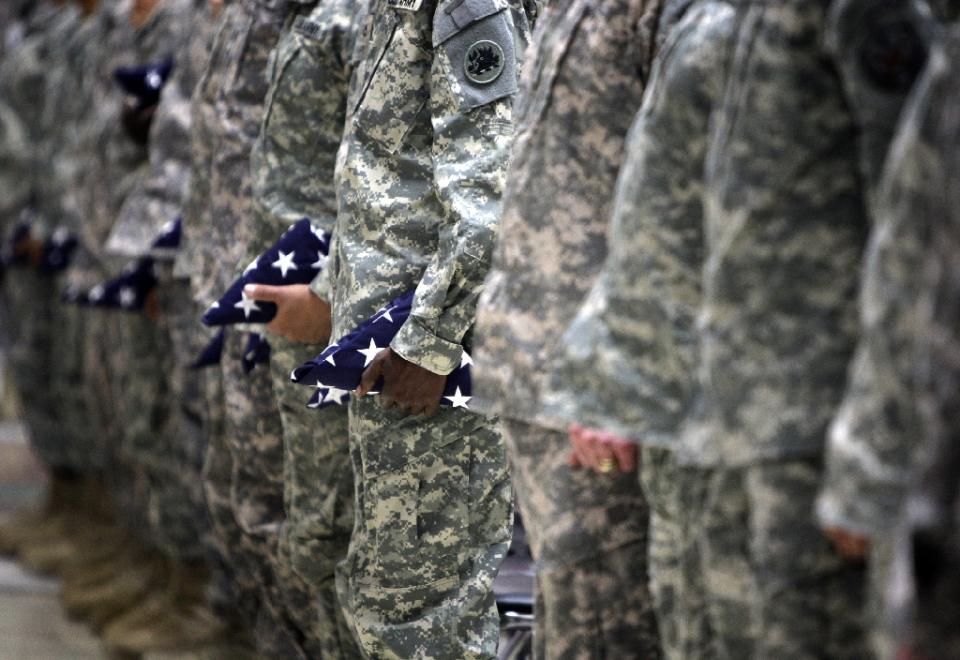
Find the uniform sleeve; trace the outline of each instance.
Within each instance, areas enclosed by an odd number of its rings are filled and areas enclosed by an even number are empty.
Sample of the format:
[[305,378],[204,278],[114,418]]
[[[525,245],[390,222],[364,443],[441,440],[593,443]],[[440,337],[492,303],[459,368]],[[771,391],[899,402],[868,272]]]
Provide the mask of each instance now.
[[438,249],[416,289],[412,312],[390,346],[402,357],[436,374],[448,374],[460,364],[464,337],[474,322],[476,306],[488,270],[499,221],[502,194],[512,138],[512,96],[516,91],[518,42],[508,7],[491,2],[463,2],[460,7],[469,7],[473,14],[457,14],[458,10],[446,11],[452,3],[440,3],[434,23],[434,50],[428,106],[433,129],[433,187],[443,211],[439,232]]

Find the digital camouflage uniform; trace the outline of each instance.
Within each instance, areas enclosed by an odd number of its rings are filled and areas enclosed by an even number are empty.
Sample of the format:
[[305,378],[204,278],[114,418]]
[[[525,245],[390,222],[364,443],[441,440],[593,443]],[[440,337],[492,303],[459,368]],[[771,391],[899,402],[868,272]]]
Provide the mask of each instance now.
[[[188,367],[200,350],[197,311],[185,283],[172,277],[169,255],[156,255],[155,273],[161,280],[157,290],[163,313],[161,320],[142,317],[130,320],[152,341],[154,354],[142,356],[157,370],[152,388],[140,388],[125,395],[133,406],[157,406],[151,422],[152,436],[138,449],[150,482],[148,513],[152,540],[169,556],[191,562],[205,558],[204,537],[208,532],[200,475],[205,440],[200,422],[199,374]],[[206,62],[205,49],[211,33],[211,18],[192,0],[173,5],[167,0],[165,10],[171,13],[175,39],[166,46],[175,56],[173,73],[164,89],[152,121],[148,146],[148,161],[134,187],[121,208],[106,244],[107,253],[128,259],[150,255],[152,242],[167,223],[179,216],[189,188],[190,96]],[[140,377],[150,378],[149,370]]]
[[[11,163],[17,182],[26,187],[14,192],[3,220],[4,231],[9,231],[26,201],[25,194],[35,197],[33,235],[40,240],[47,238],[51,228],[58,220],[57,177],[51,177],[49,166],[59,148],[58,139],[67,135],[60,132],[53,110],[59,99],[49,81],[70,81],[69,41],[81,22],[80,12],[72,4],[55,11],[43,6],[34,13],[35,25],[31,27],[17,51],[3,62],[0,72],[3,88],[0,104],[8,118],[4,147],[15,161]],[[40,275],[33,267],[11,268],[5,279],[5,331],[10,334],[10,364],[16,387],[19,391],[32,446],[43,463],[54,468],[80,469],[94,457],[72,452],[81,436],[65,420],[67,405],[57,397],[58,369],[57,346],[70,335],[55,337],[63,328],[56,278]],[[17,140],[25,143],[26,149],[18,151]]]
[[[615,198],[607,261],[562,340],[562,353],[550,364],[551,380],[544,397],[546,410],[560,418],[611,431],[641,443],[641,483],[650,508],[649,573],[663,651],[668,658],[748,657],[750,628],[720,601],[709,610],[699,544],[708,468],[681,466],[677,462],[679,428],[691,403],[696,352],[694,318],[701,296],[700,276],[704,255],[702,194],[709,130],[715,110],[720,107],[724,85],[735,45],[735,11],[728,2],[668,2],[664,4],[657,36],[659,51],[642,105],[629,134]],[[730,588],[742,588],[738,582],[730,581]]]
[[[297,592],[285,592],[277,558],[278,540],[283,520],[283,451],[281,422],[268,369],[259,368],[245,375],[240,362],[246,338],[240,333],[229,333],[220,369],[208,370],[206,387],[209,445],[204,468],[204,487],[220,551],[234,572],[233,581],[261,653],[270,657],[295,657],[319,654],[314,634],[304,637],[304,630],[315,623],[301,605],[286,600]],[[174,273],[190,275],[193,298],[206,307],[231,284],[247,245],[254,237],[256,208],[251,189],[250,150],[260,131],[268,82],[267,61],[285,24],[314,4],[281,0],[240,0],[225,7],[212,46],[208,67],[195,90],[192,186],[184,220],[185,245]]]
[[[924,76],[914,88],[914,96],[905,111],[882,178],[877,177],[871,208],[875,221],[868,244],[861,295],[862,336],[851,372],[846,395],[831,429],[828,448],[826,480],[817,506],[822,523],[863,534],[871,538],[872,634],[877,657],[893,657],[907,617],[905,577],[909,575],[910,529],[903,524],[916,510],[929,511],[937,507],[905,507],[906,495],[928,480],[911,467],[918,457],[939,452],[938,444],[950,430],[936,426],[937,404],[925,405],[942,387],[929,378],[942,369],[924,370],[922,359],[940,349],[925,347],[923,340],[937,324],[932,318],[940,294],[922,274],[953,245],[948,232],[941,234],[947,207],[939,191],[950,189],[949,145],[957,143],[956,125],[942,112],[951,82],[944,46],[935,48]],[[938,474],[947,475],[956,468],[945,459],[943,470],[934,470],[933,484]],[[898,91],[901,95],[910,90],[913,76],[908,76]],[[930,24],[924,32],[929,36],[938,30]],[[922,563],[935,563],[932,557],[924,557]],[[943,306],[947,314],[954,314],[950,305]]]
[[478,309],[473,356],[476,365],[473,408],[501,414],[515,492],[537,566],[534,647],[538,658],[658,657],[660,648],[647,581],[647,506],[635,474],[599,477],[585,470],[572,470],[567,463],[568,443],[564,421],[543,414],[539,405],[547,368],[559,346],[559,334],[565,329],[604,260],[609,213],[626,134],[640,103],[652,61],[660,1],[610,0],[596,3],[578,0],[548,5],[539,16],[527,56],[514,116],[517,133],[505,191],[498,244]]
[[[252,260],[269,247],[287,227],[305,216],[310,218],[315,227],[330,232],[336,217],[334,169],[344,123],[350,58],[356,35],[356,22],[363,4],[354,0],[322,0],[310,14],[297,18],[273,52],[263,126],[251,158],[253,190],[260,207],[246,261]],[[325,658],[355,657],[359,655],[337,601],[334,568],[345,557],[353,525],[353,479],[349,456],[346,407],[334,406],[318,411],[306,408],[304,388],[291,382],[290,375],[296,367],[322,351],[323,346],[297,343],[270,333],[272,385],[283,427],[285,520],[280,535],[278,562],[282,582],[291,604],[312,621],[303,633],[314,637]]]
[[[460,364],[493,247],[512,133],[512,95],[516,92],[518,63],[530,28],[523,7],[500,0],[478,2],[379,0],[372,3],[353,55],[355,66],[347,106],[348,117],[337,172],[339,210],[328,267],[332,289],[333,337],[342,336],[400,294],[416,289],[411,314],[391,344],[400,356],[437,374],[449,374]],[[469,658],[494,656],[499,632],[491,584],[510,541],[511,497],[504,448],[495,420],[460,409],[442,409],[428,420],[381,408],[376,397],[350,401],[349,425],[351,456],[356,485],[356,518],[348,556],[338,569],[338,594],[364,655],[379,658]]]
[[[888,105],[856,106],[869,91],[845,84],[846,59],[828,47],[826,2],[737,2],[739,44],[726,84],[725,101],[714,126],[707,156],[705,207],[706,258],[703,273],[703,302],[697,311],[697,398],[683,434],[684,449],[696,464],[717,466],[708,486],[704,555],[712,573],[729,576],[738,572],[749,588],[739,603],[755,629],[754,658],[867,658],[864,631],[864,566],[841,559],[819,529],[813,508],[823,476],[823,453],[827,427],[841,400],[847,371],[858,337],[857,298],[861,260],[869,226],[870,174],[862,166],[873,163],[879,136],[891,120],[879,121]],[[709,581],[711,599],[739,599],[726,593],[723,580]],[[716,563],[716,558],[732,555],[741,559],[733,568]]]
[[882,187],[880,215],[896,244],[887,244],[882,256],[884,265],[918,266],[910,272],[910,282],[920,282],[914,291],[921,319],[917,332],[914,390],[921,445],[916,452],[908,503],[903,512],[904,524],[893,528],[898,534],[896,565],[912,582],[907,588],[893,580],[886,596],[891,615],[884,625],[910,621],[906,631],[897,628],[901,641],[900,658],[960,658],[960,638],[956,625],[957,605],[960,589],[960,533],[958,485],[960,481],[960,445],[957,441],[958,342],[957,328],[960,321],[958,243],[960,123],[956,110],[960,95],[960,28],[955,24],[937,32],[924,75],[917,84],[891,152]]

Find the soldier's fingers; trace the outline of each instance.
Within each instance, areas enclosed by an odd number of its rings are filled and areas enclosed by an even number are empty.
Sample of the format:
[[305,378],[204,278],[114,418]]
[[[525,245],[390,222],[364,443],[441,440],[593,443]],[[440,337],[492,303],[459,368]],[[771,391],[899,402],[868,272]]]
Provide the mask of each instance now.
[[575,446],[583,464],[590,469],[598,469],[597,457],[594,450],[593,441],[581,434],[573,441]]
[[278,303],[285,299],[287,293],[283,287],[259,284],[249,284],[244,287],[244,294],[249,298],[259,301]]
[[571,448],[570,452],[567,458],[567,462],[568,466],[574,469],[578,469],[581,467],[581,463],[578,457],[575,449]]
[[613,453],[621,472],[633,472],[637,466],[637,445],[624,439],[617,438],[615,439],[609,439],[604,443]]
[[[382,375],[383,369],[383,361],[375,358],[368,368],[363,373],[360,384],[354,393],[358,396],[365,396],[368,392],[372,390]],[[383,395],[385,399],[392,400],[389,383],[385,383]]]

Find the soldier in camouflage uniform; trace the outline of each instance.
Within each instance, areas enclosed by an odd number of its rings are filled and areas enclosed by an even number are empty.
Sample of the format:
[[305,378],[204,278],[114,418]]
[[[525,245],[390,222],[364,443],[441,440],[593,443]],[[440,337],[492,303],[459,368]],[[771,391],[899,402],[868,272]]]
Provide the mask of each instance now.
[[[385,0],[372,4],[352,55],[355,66],[347,103],[347,120],[337,173],[338,213],[328,267],[334,338],[342,336],[400,294],[415,290],[412,313],[390,345],[373,358],[349,407],[350,451],[356,485],[356,518],[348,556],[338,567],[338,594],[364,656],[382,658],[435,657],[492,658],[497,645],[497,621],[491,586],[510,539],[511,497],[503,444],[495,420],[458,408],[437,409],[447,375],[461,364],[493,246],[512,132],[512,97],[517,89],[518,62],[530,28],[524,7],[501,0],[470,1]],[[382,375],[384,382],[380,396],[366,397]]]
[[[73,425],[73,415],[81,409],[77,395],[77,374],[71,367],[76,363],[77,345],[67,322],[68,316],[59,301],[57,277],[40,275],[32,269],[19,269],[9,274],[7,292],[13,338],[12,363],[34,449],[43,462],[53,470],[50,506],[59,510],[43,524],[29,518],[7,540],[35,569],[46,572],[54,570],[77,551],[77,533],[93,527],[85,497],[90,476],[101,468],[101,454],[91,445],[84,425]],[[71,93],[78,89],[74,57],[89,37],[96,18],[85,18],[86,11],[92,9],[92,3],[75,3],[55,9],[42,3],[31,15],[23,41],[14,58],[4,63],[3,77],[7,86],[1,97],[13,116],[19,117],[30,146],[16,170],[36,200],[32,234],[38,246],[61,221],[61,200],[68,188],[71,160],[65,148],[85,112]]]
[[473,408],[501,414],[515,492],[537,568],[534,645],[536,658],[611,656],[657,658],[660,647],[647,580],[647,506],[634,470],[600,477],[572,468],[568,461],[566,423],[543,413],[539,401],[545,378],[542,366],[551,364],[561,331],[565,329],[604,261],[609,213],[627,131],[640,104],[653,60],[655,32],[661,1],[611,0],[594,4],[577,0],[568,4],[550,4],[539,17],[527,57],[514,118],[518,133],[507,179],[498,244],[478,309],[473,357],[476,365]]
[[[346,555],[353,524],[353,482],[349,456],[346,407],[334,406],[317,411],[304,407],[304,389],[289,380],[292,370],[323,350],[322,335],[290,333],[284,324],[286,316],[303,316],[305,311],[296,294],[319,301],[306,285],[283,287],[259,287],[247,295],[256,300],[268,300],[278,304],[278,318],[268,326],[272,385],[283,426],[285,519],[280,536],[278,562],[282,583],[291,603],[310,624],[303,631],[326,658],[360,656],[337,601],[334,568]],[[330,233],[336,217],[334,168],[344,122],[350,59],[362,4],[356,0],[323,0],[310,14],[298,18],[280,41],[272,57],[271,79],[261,133],[251,155],[253,190],[260,208],[245,262],[258,257],[291,223],[308,216],[316,228]],[[316,278],[327,278],[323,271]]]
[[[220,369],[208,373],[207,394],[209,445],[204,468],[204,486],[220,552],[232,570],[242,610],[254,632],[259,652],[271,657],[317,655],[316,636],[304,632],[315,623],[307,610],[287,599],[298,591],[284,593],[282,569],[277,560],[278,540],[284,518],[282,427],[268,369],[256,369],[247,376],[240,365],[244,339],[240,333],[230,333]],[[195,94],[193,183],[184,221],[186,243],[174,272],[189,275],[194,300],[207,307],[231,284],[254,233],[256,208],[251,190],[250,151],[260,131],[268,86],[267,60],[285,24],[309,9],[314,2],[278,0],[242,0],[226,6],[211,51],[211,58]]]
[[[883,179],[879,177],[881,158],[875,162],[871,208],[875,221],[869,241],[860,301],[862,335],[850,373],[846,395],[830,430],[825,481],[818,503],[819,517],[840,553],[858,560],[870,557],[872,634],[878,657],[893,657],[898,631],[902,630],[903,616],[891,616],[882,603],[889,597],[889,583],[905,571],[896,558],[908,544],[903,526],[890,524],[901,515],[914,472],[911,467],[917,453],[931,442],[921,422],[921,408],[918,402],[917,341],[927,330],[931,305],[921,276],[933,243],[939,245],[928,222],[936,222],[942,213],[931,210],[930,191],[946,189],[950,184],[937,182],[949,169],[941,152],[923,150],[930,144],[948,144],[947,138],[933,142],[925,132],[935,130],[939,110],[933,99],[944,95],[942,89],[931,93],[931,79],[941,80],[943,61],[934,58],[910,108],[902,119],[899,138],[892,148]],[[860,87],[898,93],[897,103],[913,84],[914,75],[900,75],[900,86],[891,86],[890,70],[867,70]],[[887,17],[901,4],[901,15],[912,10],[910,3],[880,3]],[[927,35],[938,31],[930,22],[922,32]],[[923,26],[916,16],[909,16],[912,26]],[[852,42],[838,37],[834,43]],[[867,107],[883,107],[875,101]],[[907,62],[902,56],[892,62]],[[915,74],[916,65],[906,73]]]
[[[706,255],[703,276],[703,302],[698,310],[697,398],[682,440],[692,462],[718,466],[709,483],[704,554],[708,562],[730,554],[742,558],[749,590],[741,602],[755,629],[754,657],[802,658],[827,657],[859,658],[868,656],[864,633],[864,566],[840,556],[819,532],[813,505],[823,477],[823,455],[827,426],[841,400],[846,373],[858,336],[856,299],[861,260],[869,226],[869,200],[877,161],[899,109],[898,88],[861,106],[872,90],[850,85],[847,54],[829,49],[826,3],[792,2],[772,4],[740,2],[739,38],[750,46],[739,49],[730,69],[724,105],[713,128],[706,169],[705,217]],[[709,583],[711,599],[730,598],[723,582]],[[882,47],[867,53],[883,63],[889,50]],[[728,566],[712,564],[712,572],[731,571]]]
[[[679,465],[681,425],[692,398],[695,351],[694,312],[702,297],[699,280],[704,254],[702,197],[709,130],[713,115],[719,107],[735,43],[735,9],[727,2],[665,2],[657,35],[659,51],[643,103],[627,139],[613,211],[607,261],[560,344],[560,353],[547,368],[553,373],[542,394],[545,410],[557,417],[634,440],[641,445],[640,481],[650,509],[649,574],[663,652],[669,658],[749,657],[751,640],[743,619],[733,623],[741,611],[716,602],[708,609],[706,578],[698,546],[709,468]],[[731,579],[730,589],[741,589],[743,585]]]

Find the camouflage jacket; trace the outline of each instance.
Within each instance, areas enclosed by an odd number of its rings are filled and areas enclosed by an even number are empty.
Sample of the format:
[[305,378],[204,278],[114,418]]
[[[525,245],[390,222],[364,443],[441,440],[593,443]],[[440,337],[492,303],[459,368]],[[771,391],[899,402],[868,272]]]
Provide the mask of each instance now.
[[821,455],[828,425],[843,394],[846,373],[858,336],[857,296],[861,261],[869,227],[867,195],[860,169],[860,134],[843,89],[838,67],[826,45],[826,3],[794,0],[779,3],[737,2],[742,21],[740,40],[749,47],[739,49],[727,81],[726,100],[714,123],[706,166],[703,301],[697,313],[698,355],[696,398],[681,440],[690,459],[702,464],[736,465]]
[[348,116],[338,166],[337,180],[339,208],[329,268],[333,286],[333,336],[341,336],[399,294],[416,289],[412,313],[391,344],[394,350],[408,360],[438,374],[447,374],[460,364],[465,338],[474,321],[476,303],[488,268],[500,214],[500,203],[513,133],[512,110],[520,59],[529,31],[529,21],[521,5],[504,0],[373,0],[353,56],[355,65],[347,107]]
[[192,93],[206,63],[206,48],[210,38],[213,22],[208,8],[193,0],[176,0],[170,8],[170,20],[175,22],[174,40],[169,47],[174,56],[174,70],[163,91],[151,125],[148,147],[148,167],[124,202],[106,245],[107,252],[129,257],[145,254],[163,226],[181,214],[189,186],[191,113],[190,104]]
[[549,365],[550,387],[543,397],[546,410],[558,418],[603,428],[648,444],[674,445],[678,428],[688,408],[695,357],[694,313],[700,301],[700,278],[704,251],[702,200],[707,139],[711,118],[721,103],[724,82],[735,43],[735,12],[728,2],[707,0],[693,3],[667,2],[663,8],[663,24],[657,33],[664,35],[644,101],[627,138],[626,152],[616,191],[609,243],[610,253],[597,280],[561,341],[562,353]]
[[[906,524],[895,528],[903,537],[895,545],[900,554],[896,562],[914,581],[908,594],[915,598],[911,629],[900,640],[912,642],[916,657],[956,657],[960,650],[956,622],[956,605],[960,572],[960,400],[960,247],[960,115],[956,111],[960,104],[960,27],[955,26],[935,39],[923,78],[917,84],[893,146],[883,188],[884,222],[897,228],[891,234],[890,253],[901,250],[898,241],[906,238],[905,251],[918,268],[907,273],[918,284],[914,290],[901,289],[916,296],[919,317],[913,351],[913,391],[918,423],[907,502],[901,511]],[[893,584],[887,590],[888,620],[906,620],[903,584]]]
[[[901,507],[910,472],[909,466],[914,449],[924,441],[918,427],[914,377],[918,334],[923,332],[928,302],[924,300],[920,275],[930,252],[931,223],[936,221],[929,194],[933,182],[944,177],[945,153],[922,147],[930,143],[917,135],[926,126],[915,101],[902,121],[897,144],[893,145],[882,181],[879,176],[882,155],[878,144],[870,144],[880,156],[864,177],[873,192],[871,208],[875,224],[869,238],[860,298],[862,334],[851,369],[846,394],[828,435],[825,487],[817,507],[822,523],[872,535],[886,530]],[[914,88],[921,99],[929,83],[914,86],[916,64],[922,65],[927,37],[935,32],[935,26],[913,22],[920,27],[913,38],[925,40],[916,47],[911,70],[880,69],[862,66],[870,61],[854,48],[848,47],[847,87],[860,90],[850,96],[858,100],[866,97],[868,103],[852,105],[856,111],[865,104],[877,119],[876,108],[891,108],[881,131],[874,130],[872,142],[888,144],[893,128],[890,116],[895,119],[907,93]],[[899,40],[888,36],[882,41],[890,46],[898,43],[897,58],[886,57],[883,62],[911,63],[905,42],[906,29],[897,27],[897,20],[917,21],[909,13],[912,3],[867,2],[855,0],[840,5],[874,5],[882,8],[883,24],[870,29],[861,18],[839,10],[834,16],[858,19],[855,24],[874,39],[863,41],[838,32],[834,44],[871,43],[884,27],[896,29]]]
[[280,40],[272,56],[269,76],[270,82],[260,135],[252,151],[253,191],[260,206],[255,240],[248,245],[248,261],[267,249],[289,225],[307,216],[318,227],[330,232],[336,219],[336,195],[334,181],[336,156],[343,131],[350,69],[350,56],[354,47],[357,20],[364,3],[357,0],[323,0],[309,15],[299,16]]
[[239,0],[226,5],[216,28],[207,66],[197,86],[192,103],[193,121],[191,179],[193,183],[184,215],[184,243],[176,259],[175,274],[191,277],[194,298],[202,305],[211,304],[229,285],[246,253],[254,225],[254,208],[250,182],[250,150],[260,131],[268,88],[267,63],[285,25],[314,5],[313,0]]
[[485,289],[480,299],[474,339],[475,385],[472,407],[550,426],[556,423],[542,415],[540,401],[546,370],[562,346],[560,338],[602,265],[607,251],[607,229],[616,178],[622,161],[625,137],[642,98],[653,57],[655,28],[661,5],[661,0],[577,0],[549,4],[539,18],[526,56],[514,120],[518,129],[504,197],[500,231]]

